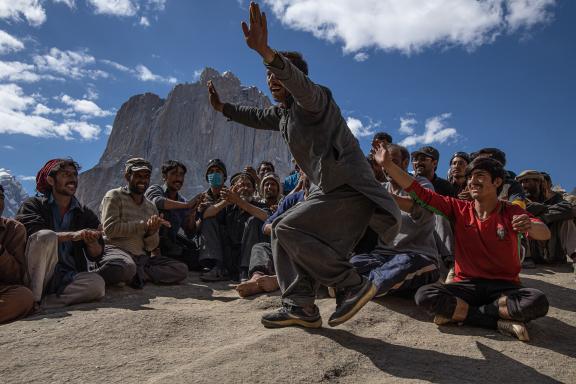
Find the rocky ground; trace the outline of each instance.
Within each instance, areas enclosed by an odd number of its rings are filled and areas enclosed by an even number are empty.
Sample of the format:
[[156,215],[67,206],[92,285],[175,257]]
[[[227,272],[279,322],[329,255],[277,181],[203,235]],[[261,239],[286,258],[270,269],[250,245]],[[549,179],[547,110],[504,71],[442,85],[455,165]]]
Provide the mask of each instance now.
[[[576,282],[567,267],[541,268],[523,274],[523,284],[546,291],[551,303],[549,315],[529,324],[531,343],[523,343],[488,330],[454,326],[438,327],[409,300],[392,297],[368,304],[354,319],[339,327],[309,331],[297,328],[269,330],[260,325],[259,318],[265,311],[276,307],[280,303],[278,295],[261,295],[251,299],[240,299],[227,284],[203,284],[194,273],[184,285],[169,287],[148,285],[141,291],[124,288],[110,289],[103,302],[79,305],[38,315],[0,327],[0,383],[312,383],[317,382],[354,383],[412,382],[457,383],[521,383],[576,382]],[[333,310],[334,299],[323,299],[318,302],[325,321]]]

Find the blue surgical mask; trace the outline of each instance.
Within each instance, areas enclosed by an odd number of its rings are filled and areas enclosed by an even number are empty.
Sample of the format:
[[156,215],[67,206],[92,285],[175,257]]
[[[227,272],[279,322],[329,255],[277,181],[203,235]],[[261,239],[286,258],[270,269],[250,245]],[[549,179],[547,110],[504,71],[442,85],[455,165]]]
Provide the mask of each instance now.
[[223,184],[223,177],[221,173],[215,172],[216,173],[211,173],[207,175],[208,181],[211,187],[218,188],[222,186]]

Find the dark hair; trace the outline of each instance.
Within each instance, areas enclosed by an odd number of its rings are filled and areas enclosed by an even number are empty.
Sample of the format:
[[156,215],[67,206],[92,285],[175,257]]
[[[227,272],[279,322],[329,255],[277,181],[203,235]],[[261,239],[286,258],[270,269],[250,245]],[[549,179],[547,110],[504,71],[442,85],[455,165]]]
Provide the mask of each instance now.
[[165,176],[171,171],[179,167],[183,169],[185,175],[187,173],[187,169],[185,165],[182,163],[178,161],[174,160],[169,160],[165,162],[164,162],[161,168],[161,172],[163,176]]
[[2,192],[4,192],[4,188],[0,183],[0,192],[4,193]]
[[398,144],[390,144],[389,146],[388,144],[388,149],[397,149],[401,152],[402,160],[402,161],[409,160],[410,160],[410,154],[406,147],[402,146]]
[[544,180],[550,184],[552,184],[551,176],[546,172],[540,172],[544,179]]
[[372,143],[377,140],[380,141],[387,141],[388,143],[392,143],[393,141],[392,136],[389,134],[385,132],[378,132],[373,136]]
[[467,166],[466,171],[466,176],[468,179],[475,170],[482,170],[488,172],[491,176],[493,182],[497,178],[501,178],[502,183],[497,189],[497,195],[499,195],[503,188],[506,174],[502,163],[494,158],[488,157],[479,157],[481,158],[476,158]]
[[467,154],[469,153],[458,151],[460,152],[455,152],[452,156],[449,164],[451,164],[453,159],[457,157],[462,159],[466,161],[467,164],[471,163],[470,162],[470,156]]
[[303,59],[303,57],[301,53],[296,51],[279,51],[278,53],[280,54],[289,60],[295,66],[306,75],[308,75],[308,66],[307,62]]
[[267,165],[271,167],[272,168],[272,172],[275,172],[275,168],[272,162],[271,161],[263,160],[263,162],[262,160],[258,166],[257,170],[259,170],[260,169],[262,165]]
[[472,160],[476,159],[479,155],[488,155],[492,158],[498,161],[504,166],[506,165],[506,153],[501,150],[497,148],[483,148],[478,151],[471,154],[471,156],[470,156]]
[[55,177],[56,173],[60,171],[64,168],[68,166],[73,166],[78,173],[82,167],[75,161],[71,158],[66,158],[68,159],[61,159],[50,171],[47,176]]

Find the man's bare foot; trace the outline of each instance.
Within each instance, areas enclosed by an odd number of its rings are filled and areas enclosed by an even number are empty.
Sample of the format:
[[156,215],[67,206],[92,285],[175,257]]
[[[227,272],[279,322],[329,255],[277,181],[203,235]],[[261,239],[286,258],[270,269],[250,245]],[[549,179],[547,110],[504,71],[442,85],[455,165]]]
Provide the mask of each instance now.
[[235,288],[238,293],[240,297],[246,297],[261,293],[265,291],[259,286],[257,281],[264,277],[264,274],[260,272],[255,272],[249,280],[238,285]]
[[259,288],[266,292],[273,292],[279,289],[279,284],[276,275],[271,276],[267,275],[263,276],[257,280],[257,284]]

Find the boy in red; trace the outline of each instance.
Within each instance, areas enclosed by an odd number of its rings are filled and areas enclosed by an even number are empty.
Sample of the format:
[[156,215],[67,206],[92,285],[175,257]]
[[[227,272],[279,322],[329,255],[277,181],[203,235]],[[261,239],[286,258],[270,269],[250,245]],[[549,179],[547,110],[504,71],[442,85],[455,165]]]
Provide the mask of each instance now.
[[441,325],[453,322],[498,329],[502,333],[514,336],[523,341],[528,341],[529,337],[525,323],[533,319],[547,315],[548,301],[544,293],[535,289],[522,287],[518,276],[521,268],[519,253],[520,238],[523,234],[537,240],[547,240],[550,236],[550,231],[540,220],[533,218],[522,208],[497,199],[505,176],[502,164],[492,158],[476,158],[466,169],[468,190],[474,200],[468,201],[443,196],[422,187],[409,175],[393,163],[387,149],[382,145],[376,154],[375,158],[391,178],[409,193],[416,202],[446,217],[453,223],[455,236],[455,280],[450,284],[436,283],[420,287],[415,296],[416,303],[435,316],[434,323]]

